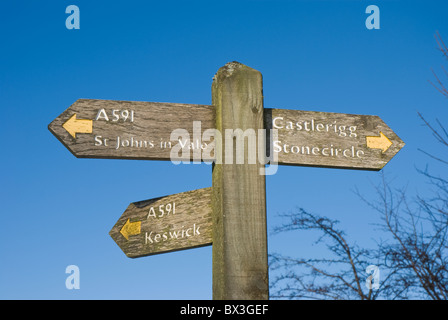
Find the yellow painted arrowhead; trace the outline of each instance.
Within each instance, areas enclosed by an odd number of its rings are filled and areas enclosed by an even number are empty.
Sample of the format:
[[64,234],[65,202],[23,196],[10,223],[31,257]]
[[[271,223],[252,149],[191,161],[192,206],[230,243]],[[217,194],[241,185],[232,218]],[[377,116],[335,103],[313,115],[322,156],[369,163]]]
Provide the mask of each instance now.
[[367,136],[366,138],[367,146],[368,148],[381,149],[383,153],[387,151],[388,149],[392,144],[392,142],[381,132],[380,131],[380,136]]
[[76,117],[76,112],[72,117],[65,122],[62,126],[73,138],[76,138],[76,133],[92,133],[93,122],[92,120],[78,119]]
[[127,240],[129,240],[129,236],[134,235],[140,234],[141,230],[141,221],[134,222],[130,222],[130,219],[128,219],[121,229],[120,232],[126,239]]

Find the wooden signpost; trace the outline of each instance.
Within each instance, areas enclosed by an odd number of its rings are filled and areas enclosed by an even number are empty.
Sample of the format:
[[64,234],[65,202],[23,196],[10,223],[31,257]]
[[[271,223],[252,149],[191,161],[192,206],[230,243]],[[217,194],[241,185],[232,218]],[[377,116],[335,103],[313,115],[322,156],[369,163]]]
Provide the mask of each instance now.
[[[185,159],[181,157],[173,159],[170,154],[173,145],[180,141],[171,141],[171,134],[175,129],[182,128],[198,137],[185,145],[193,149],[200,150],[203,143],[198,141],[206,129],[214,128],[214,110],[211,106],[171,103],[142,102],[86,99],[79,99],[52,122],[47,128],[78,158],[134,159],[149,160],[190,160],[193,154]],[[194,120],[198,123],[198,132],[194,132]]]
[[[79,99],[49,125],[49,130],[78,158],[138,159],[145,160],[192,160],[197,151],[202,161],[213,161],[214,157],[203,151],[206,147],[213,148],[213,140],[203,140],[204,131],[215,128],[215,111],[214,106],[172,103],[140,102],[105,100]],[[404,145],[400,138],[377,116],[264,108],[264,127],[268,130],[277,129],[279,138],[267,142],[267,149],[277,153],[279,164],[287,165],[329,167],[355,169],[380,170]],[[171,139],[171,132],[181,127],[191,134],[190,139]],[[186,157],[180,152],[174,158],[170,153],[175,145],[189,148],[192,152],[184,153]]]
[[[262,73],[237,62],[230,62],[218,70],[212,83],[212,106],[187,104],[80,99],[49,124],[49,130],[78,158],[95,158],[162,160],[190,160],[213,161],[212,188],[201,189],[149,200],[131,203],[110,231],[110,235],[127,256],[133,258],[213,244],[213,299],[269,299],[267,252],[265,162],[267,154],[277,161],[273,164],[371,170],[381,170],[404,145],[402,140],[377,116],[263,108]],[[259,150],[262,145],[262,161],[252,161],[250,149],[239,150],[237,140],[245,142],[245,136],[249,142],[254,137]],[[177,147],[190,152],[173,152]],[[266,134],[254,134],[267,129]],[[235,155],[244,157],[234,161]]]
[[372,170],[381,170],[405,144],[378,116],[292,110],[276,109],[267,109],[265,113],[266,128],[279,130],[277,140],[271,142],[270,146],[278,155],[278,164],[291,165],[327,167]]
[[212,221],[211,188],[206,188],[153,199],[131,203],[112,229],[109,234],[128,257],[132,258],[161,253],[193,248],[212,244]]
[[[213,299],[268,299],[269,285],[268,278],[265,175],[259,170],[265,167],[257,161],[251,164],[246,154],[244,164],[215,164],[212,171],[213,190]],[[212,89],[212,103],[215,107],[216,127],[220,132],[240,130],[245,131],[263,129],[263,108],[262,77],[260,72],[238,63],[228,63],[218,71],[214,78]],[[226,152],[238,153],[232,148],[227,148],[224,144],[232,141],[223,140],[223,159],[227,159]]]

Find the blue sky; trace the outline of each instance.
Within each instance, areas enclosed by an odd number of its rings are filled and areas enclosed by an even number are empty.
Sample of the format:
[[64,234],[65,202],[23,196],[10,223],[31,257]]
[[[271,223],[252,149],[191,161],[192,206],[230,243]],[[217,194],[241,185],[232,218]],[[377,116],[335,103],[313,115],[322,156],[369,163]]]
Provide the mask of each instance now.
[[[2,117],[1,144],[2,148],[0,189],[2,230],[0,234],[0,299],[212,299],[212,249],[208,247],[135,259],[128,259],[107,234],[130,202],[142,200],[211,186],[211,167],[207,165],[179,165],[158,161],[77,159],[47,130],[48,124],[79,98],[210,104],[212,76],[225,63],[236,60],[258,70],[263,74],[265,107],[317,111],[379,115],[407,144],[382,170],[399,187],[406,185],[410,194],[426,191],[427,183],[415,170],[427,164],[436,171],[442,167],[417,150],[421,148],[443,156],[431,134],[416,114],[420,111],[431,121],[448,122],[447,100],[428,83],[433,79],[431,68],[441,75],[441,66],[446,64],[436,46],[434,35],[437,30],[448,43],[447,2],[443,1],[137,1],[76,1],[3,1],[0,5],[0,102]],[[378,221],[378,216],[353,193],[356,186],[365,194],[372,193],[381,176],[378,172],[281,166],[275,175],[267,177],[268,250],[302,257],[317,251],[307,234],[270,235],[272,228],[281,222],[277,215],[299,207],[340,220],[351,241],[370,246],[378,235],[371,224]],[[80,30],[67,30],[65,8],[72,3],[80,8]],[[365,25],[367,5],[376,4],[380,10],[380,30],[368,30]],[[78,265],[81,274],[79,290],[66,290],[67,265]]]

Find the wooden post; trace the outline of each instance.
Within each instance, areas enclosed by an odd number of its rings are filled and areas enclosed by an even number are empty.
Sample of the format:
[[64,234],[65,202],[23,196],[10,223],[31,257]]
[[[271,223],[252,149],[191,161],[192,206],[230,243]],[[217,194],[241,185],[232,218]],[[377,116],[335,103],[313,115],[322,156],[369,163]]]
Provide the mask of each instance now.
[[[215,163],[213,167],[212,215],[213,223],[213,299],[252,299],[257,300],[268,299],[269,292],[267,252],[266,204],[266,192],[264,170],[264,164],[260,164],[257,151],[256,163],[248,161],[248,143],[243,142],[245,147],[243,164],[235,163],[235,157],[238,153],[236,138],[226,139],[230,131],[249,134],[252,129],[257,138],[258,129],[263,129],[263,109],[262,76],[260,72],[237,62],[230,62],[218,70],[214,78],[212,86],[212,103],[216,109],[216,128],[221,134],[222,163]],[[229,159],[233,157],[233,163],[229,163]],[[229,157],[229,153],[233,151],[233,156]]]

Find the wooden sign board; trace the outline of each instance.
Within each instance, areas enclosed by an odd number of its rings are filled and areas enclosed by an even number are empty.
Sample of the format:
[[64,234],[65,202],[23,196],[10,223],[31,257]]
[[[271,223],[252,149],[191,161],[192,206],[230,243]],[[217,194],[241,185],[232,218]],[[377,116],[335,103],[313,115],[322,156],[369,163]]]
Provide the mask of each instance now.
[[[186,142],[193,151],[205,146],[203,141],[195,141],[193,134],[199,137],[202,136],[203,131],[214,127],[214,109],[210,106],[186,104],[106,100],[79,99],[52,122],[48,127],[51,132],[78,158],[138,159],[147,160],[190,160],[190,156],[185,159],[181,157],[170,159],[171,147],[179,142],[170,139],[173,130],[181,128],[191,134],[190,140]],[[198,121],[199,129],[194,132],[194,121]],[[194,152],[190,152],[191,158]]]
[[279,165],[294,165],[353,169],[376,170],[382,169],[405,144],[378,116],[293,110],[277,109],[265,109],[265,129],[278,129],[278,136],[270,142],[270,149],[277,154]]
[[[214,154],[214,139],[203,139],[204,132],[215,127],[215,111],[214,106],[186,104],[80,99],[49,124],[49,129],[76,157],[83,158],[135,159],[154,160],[191,160],[212,161]],[[272,150],[277,157],[277,163],[283,165],[311,166],[353,169],[376,170],[382,169],[405,144],[378,116],[264,108],[264,126],[266,130],[268,154]],[[178,128],[187,132],[188,140],[184,137],[172,139],[171,133]],[[269,140],[269,129],[278,129],[278,135],[275,139]],[[179,148],[189,148],[188,152],[171,152],[173,147]]]
[[206,188],[172,195],[148,200],[131,203],[113,227],[109,234],[128,257],[132,258],[192,248],[204,246],[212,244],[212,227],[211,188]]

